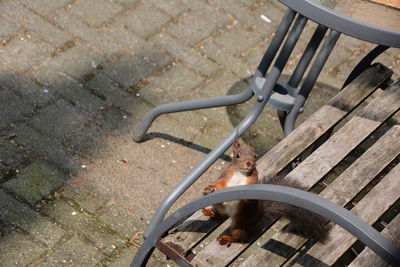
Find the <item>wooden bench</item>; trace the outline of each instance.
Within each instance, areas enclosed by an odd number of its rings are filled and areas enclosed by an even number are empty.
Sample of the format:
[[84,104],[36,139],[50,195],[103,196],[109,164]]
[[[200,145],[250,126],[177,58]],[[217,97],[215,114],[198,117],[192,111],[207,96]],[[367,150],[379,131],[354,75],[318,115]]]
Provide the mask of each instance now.
[[[360,75],[313,115],[262,157],[258,162],[260,177],[271,177],[288,168],[295,159],[302,157],[301,163],[286,175],[298,181],[311,191],[333,202],[350,210],[390,239],[400,245],[400,199],[400,99],[400,80],[395,82],[385,90],[379,89],[390,80],[392,72],[381,64],[375,64]],[[367,266],[387,266],[378,256],[358,242],[356,238],[337,225],[332,226],[329,239],[324,245],[280,230],[288,223],[283,219],[276,221],[271,219],[264,222],[246,243],[235,243],[228,247],[219,245],[215,238],[226,230],[228,224],[204,216],[198,211],[157,242],[157,248],[172,259],[188,266],[329,266],[334,265]],[[314,144],[328,139],[311,153]],[[329,139],[325,138],[334,129]]]

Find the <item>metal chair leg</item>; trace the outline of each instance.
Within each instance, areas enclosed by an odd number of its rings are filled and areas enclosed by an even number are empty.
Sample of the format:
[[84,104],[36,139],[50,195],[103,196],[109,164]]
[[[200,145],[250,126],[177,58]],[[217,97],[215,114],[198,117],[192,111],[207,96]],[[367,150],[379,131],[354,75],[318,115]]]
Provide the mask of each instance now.
[[319,75],[325,63],[333,49],[341,33],[331,30],[330,34],[329,34],[327,39],[321,49],[300,89],[299,93],[296,97],[293,108],[288,115],[285,121],[285,126],[284,128],[285,136],[289,135],[294,129],[296,119],[307,98]]
[[261,102],[256,101],[253,108],[243,120],[236,126],[234,130],[219,143],[199,164],[192,169],[190,173],[179,182],[167,195],[157,209],[153,218],[144,233],[144,238],[146,238],[157,228],[159,223],[163,220],[165,215],[174,202],[217,160],[233,143],[238,138],[246,131],[247,131],[256,120],[261,113],[267,101],[268,97],[267,97]]
[[136,142],[141,142],[146,134],[152,123],[157,117],[163,114],[194,110],[199,109],[211,108],[216,107],[227,106],[242,103],[250,99],[254,95],[250,87],[248,90],[239,94],[212,98],[206,99],[189,101],[172,103],[160,105],[154,108],[148,112],[137,127],[133,129],[133,140]]
[[[177,185],[172,191],[171,190],[158,208],[152,220],[144,233],[144,238],[145,238],[156,229],[157,225],[163,220],[165,215],[174,202],[218,159],[233,143],[235,139],[239,138],[258,118],[271,95],[273,90],[288,59],[307,21],[305,17],[299,15],[275,63],[261,89],[254,87],[255,78],[249,87],[251,91],[251,95],[257,95],[257,100],[254,105],[252,110],[248,114],[222,142],[217,146],[185,177]],[[186,105],[181,108],[189,110],[194,108]],[[205,107],[210,100],[206,100],[202,102]],[[167,106],[173,110],[174,105]],[[151,122],[151,116],[149,119],[144,122]],[[147,125],[144,125],[146,130]],[[142,135],[142,132],[137,133]],[[262,74],[261,71],[257,72]]]

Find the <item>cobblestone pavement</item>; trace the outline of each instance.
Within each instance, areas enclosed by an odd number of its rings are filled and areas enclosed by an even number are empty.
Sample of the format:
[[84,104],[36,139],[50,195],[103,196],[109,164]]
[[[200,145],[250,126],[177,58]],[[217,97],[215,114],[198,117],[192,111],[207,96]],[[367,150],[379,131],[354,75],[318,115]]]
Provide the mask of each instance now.
[[[151,108],[161,103],[236,93],[245,86],[250,72],[254,70],[285,8],[276,1],[242,0],[169,0],[86,0],[0,0],[0,266],[89,266],[96,265],[127,266],[142,241],[140,234],[145,228],[156,206],[166,194],[243,116],[249,105],[166,115],[155,121],[147,141],[139,144],[132,142],[130,132],[132,126]],[[301,118],[302,121],[338,90],[349,71],[372,45],[342,35]],[[268,108],[253,130],[258,134],[256,141],[259,154],[263,154],[283,137],[274,111]],[[183,197],[180,204],[198,195],[202,187],[215,177],[226,161],[220,160]],[[399,50],[390,49],[378,60],[400,73]],[[293,70],[295,61],[307,43],[302,36],[295,52],[288,64],[287,71]],[[164,258],[157,254],[152,257],[152,266],[166,265]],[[259,18],[262,13],[270,18],[273,23],[267,23]],[[310,37],[312,25],[304,34]]]

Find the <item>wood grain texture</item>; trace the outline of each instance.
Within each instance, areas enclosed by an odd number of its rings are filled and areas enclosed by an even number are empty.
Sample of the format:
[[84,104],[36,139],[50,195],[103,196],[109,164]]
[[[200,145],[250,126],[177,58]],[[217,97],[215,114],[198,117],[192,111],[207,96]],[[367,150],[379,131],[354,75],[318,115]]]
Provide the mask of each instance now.
[[[258,164],[258,169],[261,177],[265,176],[269,177],[275,175],[288,164],[305,149],[315,141],[326,131],[335,125],[346,116],[346,112],[338,108],[329,105],[325,105],[304,123],[261,158]],[[228,264],[232,261],[255,240],[258,235],[271,226],[271,221],[259,228],[263,230],[253,233],[248,243],[233,243],[229,248],[224,246],[219,245],[217,241],[213,241],[201,251],[193,260],[193,264],[199,266],[224,266]],[[360,118],[352,124],[364,123],[363,127],[359,126],[352,126],[355,128],[362,128],[362,131],[357,131],[356,136],[353,141],[341,146],[345,150],[338,158],[331,150],[328,154],[335,158],[324,164],[327,171],[337,164],[332,164],[335,160],[339,161],[350,152],[348,145],[352,143],[352,149],[359,144],[373,131],[382,123],[379,121]],[[354,85],[354,83],[361,83],[376,88],[378,83],[377,78],[370,73],[366,78],[365,75],[361,81],[355,81],[348,86],[354,90],[360,90],[360,87]],[[357,101],[353,100],[342,91],[341,97],[344,98],[343,107],[349,108],[349,104],[359,103],[372,92],[365,94],[363,98]],[[310,179],[306,176],[299,177],[307,177],[307,182],[303,183],[308,189],[322,178],[320,171]],[[302,168],[310,172],[316,168],[320,168],[319,162],[313,162],[312,166],[306,166],[311,169]],[[393,93],[391,92],[379,95],[374,101],[386,101],[385,95]],[[393,112],[394,107],[390,106],[387,113],[381,112],[389,117]],[[334,100],[330,102],[338,106],[340,101],[337,96]],[[373,69],[378,70],[386,70],[377,64]],[[380,82],[387,79],[387,74],[381,76]],[[294,171],[300,168],[304,163],[303,161]],[[365,79],[373,80],[373,82],[365,82]],[[303,182],[305,179],[295,179]],[[341,138],[347,140],[347,136]],[[293,171],[288,175],[292,176]],[[337,140],[334,145],[337,145]]]
[[224,266],[228,264],[235,259],[238,254],[244,250],[258,238],[259,234],[263,232],[267,229],[273,224],[274,220],[267,220],[257,226],[258,227],[254,232],[250,233],[247,239],[247,242],[239,243],[232,243],[230,247],[225,246],[221,246],[218,241],[214,240],[209,243],[204,249],[200,251],[198,255],[192,261],[193,265],[198,266]]
[[323,191],[319,195],[334,202],[339,205],[346,205],[349,201],[355,197],[355,192],[360,191],[374,178],[393,160],[400,154],[400,129],[400,125],[396,125],[387,132],[371,147],[365,152],[348,168]]
[[337,124],[351,111],[359,105],[359,104],[392,75],[392,71],[380,64],[376,64],[364,72],[345,88],[341,91],[325,105],[297,128],[289,135],[264,155],[258,162],[258,171],[268,178],[274,175],[280,171],[297,157],[307,148],[326,132],[332,128]]
[[297,251],[297,248],[301,246],[305,243],[306,239],[300,236],[292,234],[285,232],[279,232],[259,248],[249,257],[240,265],[241,267],[264,266],[280,266]]
[[[348,267],[362,267],[367,266],[382,267],[386,267],[387,263],[377,255],[370,249],[366,247],[356,258]],[[400,214],[398,214],[385,228],[381,233],[386,237],[394,242],[400,247]]]
[[[400,198],[400,163],[394,168],[392,169],[390,173],[383,178],[382,181],[371,190],[351,211],[357,215],[362,219],[369,224],[374,224],[384,212]],[[302,260],[307,260],[310,256],[318,259],[326,264],[331,265],[353,245],[357,239],[339,226],[335,225],[331,230],[330,238],[326,244],[317,243],[305,254],[309,257],[300,257],[297,261],[303,264]]]
[[[396,125],[388,131],[372,146],[364,153],[332,183],[324,190],[319,194],[323,197],[334,202],[339,205],[343,206],[347,204],[392,161],[400,154],[400,142],[395,142],[400,139],[400,126]],[[249,257],[241,266],[254,266],[261,262],[269,265],[267,266],[280,266],[298,250],[308,240],[297,235],[280,232],[272,236],[270,244],[276,243],[279,247],[271,247],[271,245],[266,244]],[[280,245],[282,243],[291,247]]]
[[[327,131],[336,125],[351,111],[356,107],[376,89],[392,75],[392,72],[381,64],[377,64],[367,70],[333,98],[328,104],[324,106],[299,127],[290,135],[258,161],[258,168],[262,175],[270,176],[274,175],[281,170]],[[212,231],[221,224],[218,221],[209,219],[202,215],[200,210],[187,220],[182,227],[170,235],[163,239],[163,242],[171,242],[179,245],[183,254],[185,254],[189,251]],[[249,244],[233,244],[227,251],[226,247],[221,247],[217,242],[213,242],[194,258],[193,264],[212,266],[221,266],[225,262],[229,262],[235,258],[235,254],[239,253],[246,248]],[[201,254],[209,254],[214,255],[216,250],[218,250],[218,259],[204,257],[204,263],[197,262],[202,256]],[[263,225],[261,232],[272,224],[272,220]],[[254,238],[250,238],[251,242],[257,237],[255,235]],[[206,250],[211,249],[209,253]]]
[[163,243],[172,243],[180,247],[180,251],[182,252],[183,256],[192,248],[198,243],[202,241],[211,232],[219,226],[223,221],[221,221],[204,216],[201,210],[199,210],[191,216],[168,235],[164,238],[162,240]]
[[386,120],[392,116],[400,107],[400,79],[397,82],[386,90],[381,92],[377,97],[370,101],[368,105],[357,115],[354,117],[341,128],[327,141],[302,162],[299,166],[290,173],[289,177],[294,180],[301,181],[307,187],[312,186],[325,175],[334,167],[357,146],[364,140]]

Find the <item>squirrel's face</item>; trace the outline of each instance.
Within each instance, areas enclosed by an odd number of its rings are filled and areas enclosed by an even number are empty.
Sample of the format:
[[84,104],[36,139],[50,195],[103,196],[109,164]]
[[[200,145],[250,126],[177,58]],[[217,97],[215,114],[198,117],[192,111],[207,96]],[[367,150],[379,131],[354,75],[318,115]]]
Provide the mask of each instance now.
[[233,162],[239,169],[243,174],[249,174],[255,169],[256,165],[256,159],[257,159],[254,147],[252,143],[248,144],[240,144],[239,142],[235,141],[233,148]]

